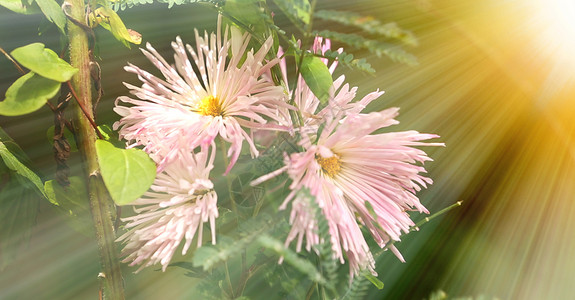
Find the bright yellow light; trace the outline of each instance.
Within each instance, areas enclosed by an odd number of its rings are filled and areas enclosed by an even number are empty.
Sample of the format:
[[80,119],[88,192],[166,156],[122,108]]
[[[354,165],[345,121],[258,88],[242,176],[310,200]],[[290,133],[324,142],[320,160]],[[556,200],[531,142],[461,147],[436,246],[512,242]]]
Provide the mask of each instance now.
[[542,40],[544,47],[553,52],[549,54],[559,56],[555,58],[568,62],[571,66],[575,67],[575,0],[537,0],[536,8],[541,19]]

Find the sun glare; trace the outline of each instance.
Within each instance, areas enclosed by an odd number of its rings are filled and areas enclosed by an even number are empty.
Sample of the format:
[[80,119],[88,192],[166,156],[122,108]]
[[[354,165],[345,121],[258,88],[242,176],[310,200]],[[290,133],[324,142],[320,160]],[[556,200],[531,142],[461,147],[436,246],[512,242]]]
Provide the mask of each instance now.
[[553,52],[552,55],[557,55],[560,60],[568,60],[570,66],[575,67],[575,0],[537,0],[537,9],[541,18],[543,29],[543,33],[542,37],[546,47]]

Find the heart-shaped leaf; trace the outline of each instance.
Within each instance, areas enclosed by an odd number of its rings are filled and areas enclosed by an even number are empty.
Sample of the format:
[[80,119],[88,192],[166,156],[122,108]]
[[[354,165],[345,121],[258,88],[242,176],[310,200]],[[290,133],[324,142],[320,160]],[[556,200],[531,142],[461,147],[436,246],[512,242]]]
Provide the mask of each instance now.
[[8,89],[5,95],[6,97],[4,101],[0,102],[0,115],[10,116],[14,116],[27,114],[37,110],[43,106],[46,102],[48,100],[56,95],[60,89],[61,83],[57,81],[51,80],[37,75],[31,72],[30,72],[17,79]]
[[143,150],[135,149],[122,149],[114,147],[111,143],[103,140],[96,140],[96,149],[102,176],[105,184],[112,198],[117,205],[125,205],[130,203],[142,196],[149,188],[152,184],[155,178],[156,172],[156,165]]
[[71,79],[71,78],[78,70],[63,60],[59,58],[55,52],[49,49],[45,48],[44,44],[40,43],[33,43],[28,45],[14,49],[11,53],[12,57],[25,67],[37,74],[46,78],[61,82],[65,82]]

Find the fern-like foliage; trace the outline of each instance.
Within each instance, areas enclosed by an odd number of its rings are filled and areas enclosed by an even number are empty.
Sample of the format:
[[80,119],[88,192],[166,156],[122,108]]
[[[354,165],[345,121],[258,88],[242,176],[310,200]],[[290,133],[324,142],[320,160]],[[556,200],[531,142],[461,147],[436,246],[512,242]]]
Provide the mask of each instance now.
[[341,298],[343,300],[364,299],[371,284],[367,277],[370,271],[364,270],[360,272],[360,274],[356,276],[352,279],[350,277],[351,283],[347,287]]
[[284,262],[289,264],[299,271],[307,275],[309,279],[322,285],[326,285],[327,283],[326,279],[321,273],[310,261],[303,258],[299,257],[297,253],[290,249],[285,247],[282,242],[266,234],[259,236],[258,241],[262,246],[274,252],[278,255],[283,258]]
[[367,62],[365,58],[355,59],[353,55],[345,52],[340,52],[336,51],[328,50],[322,56],[331,60],[337,60],[341,64],[346,66],[352,69],[356,69],[371,74],[375,73],[375,69]]
[[316,11],[314,16],[320,19],[337,22],[343,24],[343,25],[354,26],[368,33],[382,36],[387,38],[396,39],[407,45],[414,46],[418,46],[418,41],[414,34],[409,31],[401,29],[395,22],[385,23],[385,24],[377,20],[370,16],[363,16],[352,12],[348,12],[327,10]]
[[335,298],[338,298],[336,284],[338,281],[338,276],[339,262],[335,259],[333,251],[333,246],[331,242],[328,222],[318,205],[315,201],[311,201],[311,207],[315,209],[316,220],[318,220],[318,234],[320,238],[320,243],[314,246],[318,254],[320,263],[320,269],[328,281],[327,288],[333,293]]
[[180,5],[194,3],[205,3],[212,4],[215,6],[220,6],[226,1],[222,0],[111,0],[112,8],[117,11],[122,10],[136,6],[155,3],[163,3],[168,4],[168,9],[175,5]]
[[327,30],[322,30],[324,31],[315,32],[317,35],[344,43],[352,47],[365,49],[379,57],[386,56],[396,62],[404,63],[413,66],[418,64],[417,59],[415,56],[407,52],[400,47],[395,45],[375,40],[368,39],[362,36],[355,34],[340,33],[338,32]]
[[[271,216],[265,214],[261,214],[256,217],[245,221],[233,232],[228,236],[218,236],[216,245],[208,245],[200,247],[194,254],[193,261],[193,267],[201,267],[205,270],[209,270],[215,266],[226,261],[231,257],[237,254],[239,250],[247,248],[251,244],[260,236],[273,228],[273,224]],[[238,239],[234,239],[229,236],[240,237]]]

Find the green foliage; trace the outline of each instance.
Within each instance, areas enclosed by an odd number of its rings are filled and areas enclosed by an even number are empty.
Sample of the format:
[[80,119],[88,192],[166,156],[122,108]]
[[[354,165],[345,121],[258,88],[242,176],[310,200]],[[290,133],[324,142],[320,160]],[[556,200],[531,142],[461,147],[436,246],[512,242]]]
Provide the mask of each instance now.
[[12,57],[21,64],[35,73],[45,78],[61,82],[65,82],[71,79],[72,76],[78,72],[78,70],[65,61],[59,58],[57,54],[50,49],[45,48],[44,44],[40,43],[34,43],[15,49],[11,52]]
[[310,261],[299,257],[295,252],[288,248],[284,247],[283,243],[275,239],[268,235],[264,234],[259,236],[258,241],[262,246],[273,251],[278,255],[283,258],[284,262],[289,264],[301,272],[307,275],[311,281],[324,285],[327,283],[326,279]]
[[333,93],[333,80],[328,68],[318,57],[306,54],[303,59],[300,70],[301,74],[309,88],[320,101],[324,105]]
[[62,34],[65,34],[65,28],[67,19],[60,5],[54,0],[34,0],[38,5],[48,20],[56,25],[59,29]]
[[311,9],[310,4],[308,0],[274,0],[274,2],[280,9],[290,20],[293,24],[297,26],[302,32],[304,26],[309,24],[311,19],[310,14]]
[[[76,143],[74,134],[66,127],[64,127],[64,137],[69,143],[71,152],[75,152],[78,151]],[[51,126],[46,130],[46,135],[47,139],[52,146],[54,143],[54,136],[55,126]]]
[[201,297],[197,297],[199,298],[209,300],[219,300],[229,298],[229,296],[225,298],[221,296],[224,293],[225,289],[223,286],[225,276],[223,271],[218,270],[211,273],[198,283],[197,289]]
[[433,292],[432,292],[429,298],[429,300],[443,300],[447,299],[447,295],[444,291],[440,290],[438,290]]
[[368,280],[367,275],[370,273],[366,270],[362,270],[359,275],[357,275],[352,279],[350,279],[351,284],[347,286],[345,292],[343,293],[342,300],[363,299],[367,293],[370,286],[370,280]]
[[[231,257],[237,255],[238,251],[246,248],[250,245],[260,236],[273,228],[272,223],[272,218],[266,214],[261,214],[256,217],[249,219],[242,223],[240,225],[235,231],[226,236],[219,235],[217,238],[217,245],[206,245],[201,247],[194,252],[193,263],[194,267],[201,267],[205,270],[209,270],[218,264],[225,262]],[[234,239],[229,236],[235,236],[240,238]]]
[[209,273],[204,271],[203,271],[201,267],[194,267],[193,264],[194,263],[183,261],[179,262],[174,262],[168,265],[171,267],[179,267],[189,271],[184,275],[188,277],[199,278],[203,278],[209,275]]
[[122,10],[136,6],[155,3],[163,3],[168,4],[168,9],[175,5],[179,5],[195,3],[203,3],[212,4],[215,6],[221,6],[227,1],[223,0],[155,0],[157,1],[151,0],[115,0],[117,1],[112,0],[112,8],[117,11]]
[[[8,174],[0,172],[0,270],[4,269],[17,255],[21,248],[27,244],[30,238],[31,231],[36,221],[36,217],[38,210],[39,198],[36,188],[32,182],[26,178],[14,172],[8,172]],[[2,182],[3,179],[9,179],[5,182]]]
[[29,159],[15,142],[0,128],[0,271],[13,260],[18,253],[21,247],[27,243],[30,237],[32,227],[35,224],[39,201],[44,196],[43,191],[39,191],[39,187],[42,183],[38,175],[31,171],[28,166]]
[[156,165],[143,150],[135,149],[122,149],[114,147],[111,143],[101,140],[96,140],[96,150],[103,180],[112,198],[117,205],[125,205],[130,203],[137,199],[145,193],[153,183],[156,173]]
[[384,288],[384,283],[379,280],[378,278],[371,274],[366,274],[363,276],[367,279],[375,286],[380,290]]
[[[261,0],[226,0],[222,10],[220,12],[238,26],[243,29],[249,31],[251,35],[257,39],[261,44],[265,41],[269,35],[269,31],[260,6]],[[256,47],[260,45],[252,45]]]
[[344,43],[352,47],[368,50],[371,53],[379,57],[386,56],[392,60],[412,66],[418,65],[417,59],[413,54],[408,53],[399,46],[375,40],[368,39],[362,36],[355,34],[349,34],[326,30],[316,32],[317,35],[337,41]]
[[[332,292],[337,293],[335,283],[338,282],[338,274],[339,262],[334,258],[333,247],[330,236],[329,229],[329,225],[327,220],[323,214],[316,201],[312,201],[314,198],[310,195],[306,198],[310,199],[310,206],[314,209],[316,217],[318,221],[318,235],[320,238],[320,243],[314,247],[316,250],[320,259],[322,272],[328,280],[328,287]],[[309,193],[309,189],[304,192]]]
[[27,160],[25,155],[22,151],[14,142],[4,131],[0,129],[0,159],[9,170],[28,180],[36,189],[34,190],[44,197],[46,196],[44,192],[43,184],[39,176],[28,168],[22,161],[23,159]]
[[354,59],[354,55],[342,51],[341,53],[337,51],[327,50],[322,56],[331,60],[337,60],[339,63],[352,69],[356,69],[371,74],[375,73],[375,69],[367,62],[365,58],[358,59]]
[[0,6],[3,6],[8,9],[13,11],[14,12],[22,14],[36,14],[42,12],[36,3],[36,2],[29,1],[23,0],[0,0]]
[[415,36],[409,31],[401,29],[397,24],[393,22],[384,24],[370,16],[363,16],[352,12],[348,12],[327,10],[320,10],[315,13],[314,16],[320,19],[338,22],[344,25],[354,26],[362,30],[367,33],[379,35],[388,38],[396,39],[407,45],[413,46],[417,46],[418,42]]
[[61,85],[59,82],[47,79],[31,72],[29,72],[18,79],[7,89],[4,101],[0,102],[0,115],[11,116],[15,116],[27,114],[35,111],[39,109],[50,99],[57,95]]
[[45,192],[50,202],[56,206],[67,216],[66,220],[71,227],[80,232],[88,236],[93,236],[93,227],[91,222],[85,222],[91,219],[90,210],[88,202],[89,197],[88,196],[85,180],[79,177],[73,176],[74,177],[69,177],[70,185],[66,187],[61,186],[54,180],[47,181],[44,185]]
[[105,29],[111,32],[117,40],[121,42],[128,48],[130,48],[130,43],[136,44],[140,44],[142,39],[140,34],[137,32],[126,28],[126,27],[121,19],[114,10],[108,7],[99,7],[93,12],[89,16],[90,22],[92,27],[97,25],[101,25]]

